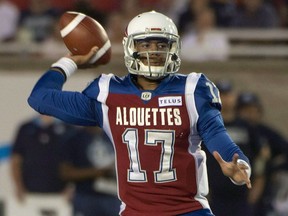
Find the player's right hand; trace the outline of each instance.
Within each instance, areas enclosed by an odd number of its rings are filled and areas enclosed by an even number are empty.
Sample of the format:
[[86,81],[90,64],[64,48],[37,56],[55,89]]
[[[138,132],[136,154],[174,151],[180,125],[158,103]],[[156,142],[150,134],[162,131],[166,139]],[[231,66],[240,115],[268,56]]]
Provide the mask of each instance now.
[[66,56],[67,57],[71,59],[75,62],[78,67],[89,67],[93,66],[88,64],[90,63],[88,63],[91,58],[98,52],[99,48],[96,46],[92,48],[91,48],[90,52],[85,55],[75,55],[71,54],[71,53]]
[[238,163],[238,158],[239,158],[238,154],[235,154],[231,162],[228,162],[224,161],[220,154],[216,151],[214,151],[213,154],[214,158],[216,159],[219,164],[224,175],[230,178],[235,183],[238,185],[246,184],[246,185],[250,190],[252,187],[251,182],[246,170],[250,169],[246,165]]

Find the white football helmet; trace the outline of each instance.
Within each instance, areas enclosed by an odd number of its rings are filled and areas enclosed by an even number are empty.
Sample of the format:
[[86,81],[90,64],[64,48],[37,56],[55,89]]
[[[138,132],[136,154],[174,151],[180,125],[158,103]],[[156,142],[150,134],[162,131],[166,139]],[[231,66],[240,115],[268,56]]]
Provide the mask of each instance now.
[[[123,39],[124,53],[125,64],[131,74],[143,75],[148,78],[153,79],[157,79],[167,75],[175,73],[179,70],[181,62],[179,57],[180,49],[180,39],[177,28],[173,21],[166,16],[160,13],[153,11],[137,15],[136,17],[132,19],[128,25]],[[135,42],[140,40],[151,39],[163,39],[167,42],[169,46],[168,51],[153,51],[137,52],[135,46]],[[149,56],[152,54],[166,55],[166,59],[164,64],[160,66],[156,66],[150,65]],[[145,65],[141,60],[145,55]]]

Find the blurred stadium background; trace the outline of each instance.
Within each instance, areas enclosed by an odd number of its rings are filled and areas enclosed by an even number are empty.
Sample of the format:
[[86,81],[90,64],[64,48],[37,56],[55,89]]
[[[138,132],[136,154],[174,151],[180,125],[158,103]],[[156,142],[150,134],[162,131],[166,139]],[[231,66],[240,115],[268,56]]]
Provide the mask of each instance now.
[[[265,113],[265,121],[288,138],[288,132],[287,128],[288,122],[288,33],[287,26],[279,28],[267,29],[268,28],[260,29],[256,28],[244,29],[233,28],[227,29],[219,28],[218,30],[227,36],[230,46],[228,56],[226,60],[218,61],[183,61],[180,71],[181,73],[198,72],[202,72],[208,76],[214,82],[221,79],[227,79],[232,81],[237,91],[252,91],[258,94],[263,102]],[[1,103],[0,110],[1,119],[0,130],[0,216],[4,216],[3,207],[3,200],[9,199],[13,189],[10,177],[9,168],[9,146],[13,140],[15,131],[19,123],[32,116],[34,112],[28,105],[26,101],[32,87],[41,74],[55,61],[68,51],[58,37],[50,41],[41,43],[24,40],[14,40],[6,42],[0,42],[0,87],[1,85],[0,98]],[[77,74],[71,78],[65,87],[65,89],[81,91],[87,84],[92,79],[101,73],[113,73],[119,75],[125,75],[127,72],[123,61],[122,46],[120,41],[114,40],[112,49],[113,53],[111,63],[105,66],[101,66],[95,69],[79,70]],[[65,11],[72,1],[66,0],[60,5],[59,1],[51,1],[57,5]],[[28,1],[18,1],[14,0],[21,10],[27,7]],[[108,4],[119,4],[119,2],[110,0]]]

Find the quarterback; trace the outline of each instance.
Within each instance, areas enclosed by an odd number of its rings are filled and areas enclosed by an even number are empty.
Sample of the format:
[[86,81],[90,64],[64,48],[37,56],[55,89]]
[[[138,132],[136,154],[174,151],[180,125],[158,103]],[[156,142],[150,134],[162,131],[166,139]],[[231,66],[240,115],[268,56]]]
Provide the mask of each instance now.
[[176,26],[171,19],[160,13],[153,11],[140,14],[129,22],[123,42],[125,58],[124,59],[128,72],[127,76],[121,77],[111,74],[102,74],[81,92],[63,91],[62,87],[71,74],[75,72],[79,66],[86,63],[99,50],[96,46],[86,55],[69,55],[58,60],[51,67],[38,81],[34,87],[28,101],[31,107],[41,113],[54,116],[69,123],[80,125],[102,127],[111,140],[115,149],[118,189],[118,196],[122,203],[119,214],[123,216],[172,216],[177,215],[194,216],[198,215],[209,216],[213,215],[206,197],[208,193],[208,184],[205,153],[201,149],[201,145],[206,145],[209,150],[215,157],[225,176],[238,185],[245,185],[251,188],[250,177],[251,171],[248,159],[230,137],[225,128],[220,111],[221,103],[218,90],[215,86],[203,73],[191,73],[186,75],[178,73],[181,63],[179,54],[180,50],[180,40]]

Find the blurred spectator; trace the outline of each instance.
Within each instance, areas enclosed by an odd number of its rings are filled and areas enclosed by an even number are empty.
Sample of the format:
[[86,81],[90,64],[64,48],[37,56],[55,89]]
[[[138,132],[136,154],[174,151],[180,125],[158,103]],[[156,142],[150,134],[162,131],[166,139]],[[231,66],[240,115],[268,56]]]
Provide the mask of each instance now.
[[231,21],[235,13],[236,7],[235,1],[233,0],[210,0],[210,4],[213,9],[214,9],[216,17],[216,26],[219,27],[228,27],[231,25]]
[[204,11],[202,10],[209,7],[209,0],[188,0],[186,4],[187,4],[186,7],[184,7],[182,12],[179,13],[178,23],[177,24],[178,30],[180,35],[182,35],[186,32],[191,30],[191,29],[194,24],[196,15],[201,12]]
[[63,12],[70,10],[73,10],[75,0],[50,0],[51,2],[52,7],[55,8],[60,11]]
[[70,52],[65,45],[61,36],[60,31],[59,23],[57,21],[55,24],[54,22],[54,27],[53,31],[49,37],[45,39],[42,43],[38,45],[41,51],[40,55],[45,58],[50,59],[56,59],[61,57],[62,55],[63,57],[63,53],[68,53]]
[[255,171],[255,162],[263,158],[262,151],[263,147],[258,135],[249,125],[248,123],[239,118],[235,114],[235,110],[237,95],[230,80],[221,80],[215,83],[220,92],[220,96],[222,103],[222,109],[221,111],[227,131],[231,137],[235,142],[249,158],[252,168],[252,177],[251,175],[252,186],[251,191],[244,186],[239,187],[234,185],[229,178],[221,175],[221,169],[216,165],[213,157],[211,154],[207,154],[207,165],[210,190],[209,195],[210,203],[213,213],[218,216],[226,216],[230,215],[237,216],[253,216],[253,202],[250,202],[250,196],[256,199],[259,193],[258,191],[262,189],[263,184],[262,183],[264,177],[264,173],[261,173],[261,170]]
[[61,164],[61,176],[67,181],[72,181],[75,185],[75,191],[73,199],[73,216],[114,216],[119,214],[120,208],[120,202],[117,196],[117,185],[116,180],[114,152],[113,146],[103,131],[99,128],[84,127],[78,131],[73,138],[72,141],[66,144],[63,149],[63,160]]
[[164,7],[163,6],[159,6],[158,9],[161,13],[161,11],[169,17],[175,22],[173,23],[179,23],[179,16],[182,11],[183,11],[186,6],[186,4],[187,0],[179,0],[175,1],[167,0],[162,0],[162,2],[165,2]]
[[[138,1],[132,0],[123,0],[121,6],[120,10],[109,15],[109,16],[106,27],[107,33],[110,39],[113,44],[117,44],[117,43],[121,45],[120,47],[121,51],[123,49],[122,42],[124,34],[126,30],[127,25],[133,17],[134,17],[139,14],[142,10],[140,6]],[[114,46],[112,46],[112,50],[113,49],[117,48]]]
[[[91,0],[93,7],[98,11],[100,11],[108,16],[109,14],[117,11],[120,10],[122,3],[123,5],[123,0],[104,0],[106,1],[100,0]],[[138,2],[138,0],[134,0],[132,1]],[[134,10],[136,9],[135,7]]]
[[187,0],[179,0],[175,1],[167,0],[139,0],[140,7],[142,8],[142,11],[149,11],[154,10],[156,11],[164,14],[171,18],[174,22],[174,23],[178,23],[178,21],[179,13],[184,10],[184,8],[186,5]]
[[[163,8],[164,7],[168,6],[164,3],[166,3],[166,0],[138,0],[139,4],[143,10],[144,11],[154,10],[158,11],[158,8],[162,6],[163,4]],[[172,2],[168,0],[168,2],[171,2],[173,4]]]
[[106,13],[100,10],[97,10],[92,3],[92,0],[75,0],[74,7],[73,9],[78,12],[84,13],[85,14],[93,18],[98,21],[101,25],[105,26],[106,25],[106,21],[107,15]]
[[27,9],[29,4],[29,0],[10,0],[11,2],[17,6],[17,9],[18,7],[20,11],[25,10]]
[[229,41],[226,35],[216,30],[215,25],[215,15],[213,10],[209,8],[205,8],[200,12],[196,14],[195,18],[194,29],[183,34],[182,39],[182,47],[181,51],[182,59],[188,61],[210,61],[212,60],[223,61],[228,59],[230,44],[229,46]]
[[267,2],[271,2],[276,9],[277,12],[279,16],[280,22],[280,26],[282,27],[286,27],[287,29],[288,25],[288,0],[270,0]]
[[20,22],[20,39],[22,39],[35,42],[42,42],[49,37],[52,33],[54,28],[55,22],[57,22],[59,15],[59,11],[58,11],[52,7],[51,8],[50,1],[48,0],[30,0],[28,9],[23,11],[21,15]]
[[[67,10],[71,10],[73,8],[74,0],[60,0],[62,1],[56,0],[49,0],[52,7],[62,12]],[[29,8],[30,0],[10,0],[15,4],[16,4],[18,8],[22,11],[27,10]]]
[[[74,0],[72,1],[70,0],[70,6],[70,10],[72,10],[83,13],[93,18],[103,25],[105,28],[106,26],[109,18],[111,14],[112,14],[119,11],[124,3],[122,3],[126,0],[120,0],[122,1],[116,0]],[[66,6],[59,3],[57,4],[60,6]],[[58,1],[56,0],[51,0],[56,3]],[[123,22],[120,20],[118,20],[118,22]],[[134,8],[133,7],[132,11],[136,9]],[[138,0],[137,1],[133,0],[133,1],[138,2]],[[69,1],[69,0],[65,0],[65,1]]]
[[280,26],[279,17],[275,9],[272,5],[267,3],[262,0],[242,0],[240,5],[238,6],[235,14],[231,24],[231,27],[242,28],[273,28],[278,27]]
[[[269,155],[270,159],[268,162],[266,173],[265,171],[266,177],[265,189],[261,195],[261,200],[259,200],[255,216],[282,215],[288,215],[288,206],[283,213],[282,207],[280,211],[278,204],[288,204],[288,190],[287,186],[288,178],[288,143],[286,139],[277,131],[273,128],[263,122],[264,109],[259,97],[255,93],[251,92],[243,92],[239,94],[237,101],[237,112],[240,117],[248,121],[260,135],[262,140],[269,145],[270,149]],[[283,184],[284,179],[287,184]],[[284,196],[280,195],[283,194]]]
[[74,131],[72,127],[61,122],[49,116],[40,115],[20,125],[16,135],[15,141],[12,147],[11,169],[15,187],[16,197],[19,203],[17,210],[19,213],[13,216],[21,216],[25,215],[34,216],[44,216],[49,215],[66,216],[70,214],[70,208],[65,193],[67,188],[67,184],[61,180],[59,173],[59,166],[61,155],[60,153],[62,145],[73,135]]
[[0,0],[0,27],[1,25],[0,32],[0,42],[4,42],[9,41],[15,39],[18,28],[18,21],[20,13],[18,9],[13,3],[8,0]]

